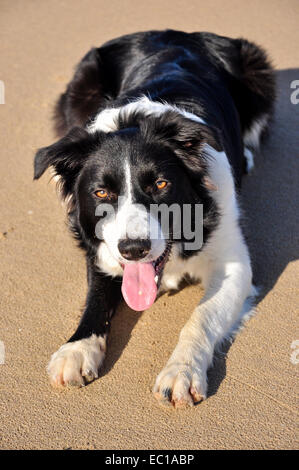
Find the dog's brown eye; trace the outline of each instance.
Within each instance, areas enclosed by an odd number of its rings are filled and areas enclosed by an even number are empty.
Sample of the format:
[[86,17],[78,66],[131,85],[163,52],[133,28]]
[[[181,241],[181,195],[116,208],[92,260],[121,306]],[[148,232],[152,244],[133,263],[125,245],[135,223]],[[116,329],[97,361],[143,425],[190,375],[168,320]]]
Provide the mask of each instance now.
[[157,189],[162,190],[160,189],[164,189],[167,185],[168,184],[167,181],[161,180],[160,180],[156,182],[156,185]]
[[97,191],[96,190],[95,195],[99,198],[100,198],[104,199],[108,197],[108,192],[106,190],[102,189],[101,189]]

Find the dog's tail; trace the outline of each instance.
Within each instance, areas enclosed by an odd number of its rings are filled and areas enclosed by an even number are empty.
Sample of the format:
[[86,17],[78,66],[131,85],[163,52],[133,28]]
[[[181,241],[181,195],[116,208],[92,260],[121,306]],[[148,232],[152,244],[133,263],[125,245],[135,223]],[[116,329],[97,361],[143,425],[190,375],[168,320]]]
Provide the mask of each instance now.
[[245,146],[254,149],[259,147],[260,140],[267,130],[269,121],[272,116],[276,93],[275,78],[275,74],[273,68],[265,50],[259,46],[244,39],[236,39],[235,43],[239,53],[239,69],[232,82],[232,87],[231,92],[234,98],[238,111],[239,111]]
[[262,97],[264,97],[270,106],[275,95],[275,81],[273,68],[267,54],[263,48],[255,44],[244,39],[236,39],[235,42],[236,46],[239,50],[240,63],[239,64],[239,75],[235,78],[239,78],[244,85],[253,93]]
[[239,113],[241,126],[244,137],[244,141],[245,145],[254,149],[258,146],[261,135],[263,134],[267,127],[269,119],[272,113],[275,99],[275,74],[272,66],[267,54],[263,48],[242,38],[234,39],[218,36],[211,33],[199,33],[201,41],[202,40],[209,55],[216,66],[223,71],[232,97]]

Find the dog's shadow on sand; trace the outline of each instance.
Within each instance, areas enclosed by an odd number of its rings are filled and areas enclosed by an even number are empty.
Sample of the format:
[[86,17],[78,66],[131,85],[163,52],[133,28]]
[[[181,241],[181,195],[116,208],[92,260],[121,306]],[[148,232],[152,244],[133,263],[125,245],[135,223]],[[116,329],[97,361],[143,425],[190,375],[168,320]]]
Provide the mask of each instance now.
[[122,354],[122,353],[130,339],[132,331],[138,321],[142,315],[142,312],[132,311],[123,301],[122,303],[112,320],[111,332],[108,338],[108,352],[103,366],[100,371],[100,376],[106,375],[114,366]]
[[[277,83],[277,96],[274,117],[266,141],[261,147],[260,154],[255,156],[255,168],[252,174],[245,176],[242,185],[241,200],[244,216],[243,230],[250,252],[252,263],[254,284],[259,287],[260,294],[257,300],[257,304],[272,290],[281,275],[289,263],[298,259],[299,247],[298,228],[298,219],[299,195],[298,191],[299,175],[299,104],[292,104],[291,95],[295,90],[290,86],[293,80],[299,80],[299,68],[277,71],[276,75]],[[225,342],[219,352],[215,354],[214,366],[208,372],[209,386],[208,397],[215,394],[226,375],[226,356],[233,342]]]
[[[274,116],[266,142],[262,145],[260,154],[255,156],[255,168],[252,174],[244,177],[241,196],[241,202],[244,214],[244,232],[251,255],[254,277],[254,283],[261,288],[258,302],[262,300],[275,285],[278,279],[288,264],[298,258],[299,249],[297,212],[299,207],[298,192],[299,170],[299,104],[292,104],[291,95],[295,91],[290,86],[292,81],[299,79],[299,69],[285,69],[277,72],[277,97]],[[122,307],[113,320],[112,337],[108,345],[109,351],[102,375],[112,369],[129,340],[133,329],[141,315],[136,313],[133,315],[129,308]],[[214,395],[217,391],[226,374],[226,356],[232,343],[226,342],[215,356],[214,366],[209,371],[209,389],[208,396]]]

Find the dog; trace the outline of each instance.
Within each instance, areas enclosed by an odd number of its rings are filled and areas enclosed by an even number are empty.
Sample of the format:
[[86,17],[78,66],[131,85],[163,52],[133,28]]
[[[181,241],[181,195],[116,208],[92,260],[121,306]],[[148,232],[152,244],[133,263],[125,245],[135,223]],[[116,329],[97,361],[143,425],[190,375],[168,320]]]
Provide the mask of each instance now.
[[[207,397],[207,370],[211,366],[215,348],[234,331],[244,318],[249,299],[255,294],[249,253],[240,226],[239,194],[243,175],[253,167],[253,158],[269,126],[275,98],[274,73],[265,50],[243,38],[233,39],[206,32],[187,33],[173,30],[143,32],[122,36],[88,52],[77,66],[74,76],[57,102],[55,110],[55,126],[59,141],[36,152],[34,164],[34,179],[38,179],[50,166],[56,176],[61,194],[66,203],[70,229],[86,254],[88,290],[83,316],[73,336],[52,355],[48,368],[50,380],[54,386],[83,386],[97,378],[106,353],[107,339],[113,314],[122,299],[133,309],[140,311],[150,307],[159,293],[178,288],[185,275],[202,283],[205,294],[181,332],[175,349],[155,383],[153,391],[159,402],[179,407],[191,406]],[[185,207],[189,208],[191,238],[184,230],[177,234],[177,222],[182,222]],[[166,231],[162,211],[151,211],[152,207],[164,208],[164,212],[175,206]]]

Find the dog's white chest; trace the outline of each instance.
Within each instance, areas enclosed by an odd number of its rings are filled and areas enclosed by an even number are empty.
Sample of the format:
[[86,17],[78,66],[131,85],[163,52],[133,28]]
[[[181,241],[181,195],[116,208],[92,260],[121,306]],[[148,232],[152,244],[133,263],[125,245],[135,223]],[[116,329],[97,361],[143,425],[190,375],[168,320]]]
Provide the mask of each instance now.
[[178,253],[178,248],[175,246],[172,251],[171,256],[165,267],[162,279],[161,286],[161,291],[174,290],[178,289],[180,283],[184,276],[188,275],[192,280],[197,281],[202,281],[203,285],[208,277],[209,267],[209,262],[207,257],[205,253],[201,252],[194,256],[185,260],[180,257]]

